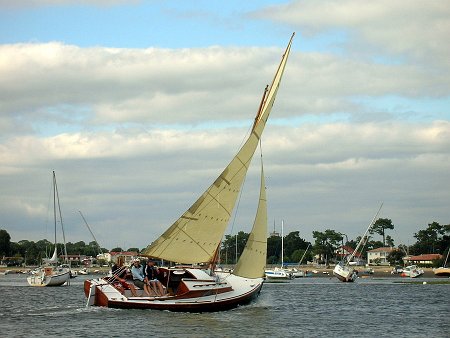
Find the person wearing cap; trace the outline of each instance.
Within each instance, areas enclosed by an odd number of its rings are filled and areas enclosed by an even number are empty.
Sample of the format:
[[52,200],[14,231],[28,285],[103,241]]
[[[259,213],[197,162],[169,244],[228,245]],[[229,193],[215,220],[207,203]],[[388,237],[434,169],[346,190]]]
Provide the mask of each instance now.
[[141,289],[143,289],[145,293],[149,296],[150,296],[150,292],[149,287],[144,281],[145,277],[144,272],[139,259],[135,259],[132,264],[131,271],[133,279],[133,283],[138,287]]
[[157,295],[158,296],[163,296],[165,293],[164,288],[161,283],[158,279],[159,269],[155,266],[155,262],[152,260],[148,260],[147,264],[144,269],[145,279],[146,282],[149,286]]

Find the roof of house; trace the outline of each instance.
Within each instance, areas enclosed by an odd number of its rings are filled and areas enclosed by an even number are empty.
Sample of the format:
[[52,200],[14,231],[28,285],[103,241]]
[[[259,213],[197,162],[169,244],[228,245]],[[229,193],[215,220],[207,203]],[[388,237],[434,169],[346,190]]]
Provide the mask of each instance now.
[[366,251],[369,252],[389,252],[389,253],[393,251],[395,249],[391,247],[381,247],[379,248],[374,249]]
[[421,254],[423,255],[412,256],[407,259],[410,261],[430,261],[440,259],[442,258],[442,255],[438,254]]
[[[346,245],[342,246],[336,250],[336,254],[340,256],[346,255],[346,253],[343,254],[342,251],[342,249],[346,251],[347,253],[352,254],[354,251],[354,249],[348,246],[344,246]],[[359,252],[358,252],[353,256],[357,257],[361,257],[361,253]]]

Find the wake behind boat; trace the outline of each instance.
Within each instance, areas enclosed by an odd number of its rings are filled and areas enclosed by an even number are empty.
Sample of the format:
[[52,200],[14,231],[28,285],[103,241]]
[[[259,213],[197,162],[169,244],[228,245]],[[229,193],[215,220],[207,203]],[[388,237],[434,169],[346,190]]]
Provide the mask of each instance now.
[[[119,308],[135,308],[198,312],[226,310],[249,302],[258,296],[263,284],[267,252],[267,212],[264,173],[262,163],[261,168],[260,195],[254,223],[244,250],[232,273],[214,272],[222,239],[237,200],[242,185],[273,105],[286,64],[294,35],[293,33],[283,56],[270,88],[266,87],[250,135],[237,154],[214,182],[183,215],[156,240],[144,250],[144,255],[166,261],[184,263],[185,267],[161,268],[161,283],[166,287],[167,293],[163,296],[144,296],[140,289],[134,298],[128,290],[122,292],[108,279],[87,280],[84,286],[89,305],[94,305]],[[204,263],[209,269],[194,268],[193,264]]]

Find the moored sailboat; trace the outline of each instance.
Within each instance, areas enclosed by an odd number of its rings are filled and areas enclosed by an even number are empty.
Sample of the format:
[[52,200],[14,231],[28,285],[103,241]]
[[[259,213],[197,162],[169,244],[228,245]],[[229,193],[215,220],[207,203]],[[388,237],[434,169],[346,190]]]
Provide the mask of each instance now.
[[67,253],[64,233],[64,229],[62,220],[60,204],[55,172],[53,170],[53,193],[54,227],[54,249],[52,257],[43,259],[43,265],[33,271],[29,277],[27,277],[27,281],[30,286],[60,286],[69,281],[71,274],[70,267],[68,264],[60,265],[58,263],[57,236],[57,222],[60,221],[63,234],[64,248],[65,258],[67,261]]
[[375,222],[378,215],[383,205],[382,202],[376,214],[369,225],[354,251],[335,266],[333,273],[340,281],[345,282],[353,282],[357,277],[357,273],[354,267],[350,265],[350,263],[354,257],[365,241],[367,234]]
[[[132,297],[128,290],[122,292],[106,279],[86,280],[85,291],[89,305],[94,305],[119,308],[138,308],[198,312],[226,310],[249,302],[258,296],[263,284],[264,268],[266,263],[267,239],[267,212],[263,169],[261,164],[260,198],[253,226],[243,252],[232,273],[215,272],[215,266],[222,238],[235,205],[243,182],[273,105],[286,64],[294,35],[292,35],[270,88],[266,88],[249,137],[233,159],[214,182],[181,217],[158,238],[144,250],[144,255],[172,262],[178,262],[185,265],[168,268],[161,267],[160,280],[167,290],[167,294],[159,297],[153,296],[147,297],[140,294],[136,297]],[[208,269],[194,267],[199,263],[204,263]]]
[[294,278],[293,274],[292,273],[289,269],[284,268],[284,222],[282,219],[281,230],[281,267],[276,267],[272,269],[266,269],[265,271],[265,275],[267,282],[288,282]]

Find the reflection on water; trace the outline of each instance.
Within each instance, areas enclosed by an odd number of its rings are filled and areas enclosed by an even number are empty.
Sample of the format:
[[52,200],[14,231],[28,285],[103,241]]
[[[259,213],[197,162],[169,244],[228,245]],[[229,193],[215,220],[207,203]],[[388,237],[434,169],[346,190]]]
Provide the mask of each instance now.
[[343,283],[328,277],[296,279],[290,283],[274,284],[265,284],[257,302],[230,311],[215,313],[193,314],[151,310],[119,310],[94,307],[86,308],[82,282],[88,276],[80,276],[71,281],[71,285],[52,288],[29,287],[26,281],[26,275],[13,275],[0,276],[0,292],[2,303],[0,310],[2,336],[27,337],[45,337],[59,335],[70,337],[123,337],[129,335],[163,336],[168,337],[180,336],[235,337],[267,335],[277,337],[299,336],[310,337],[388,337],[397,336],[424,337],[450,337],[450,285],[397,284],[393,282],[401,280],[396,278],[378,279],[374,278],[358,279],[356,283]]

